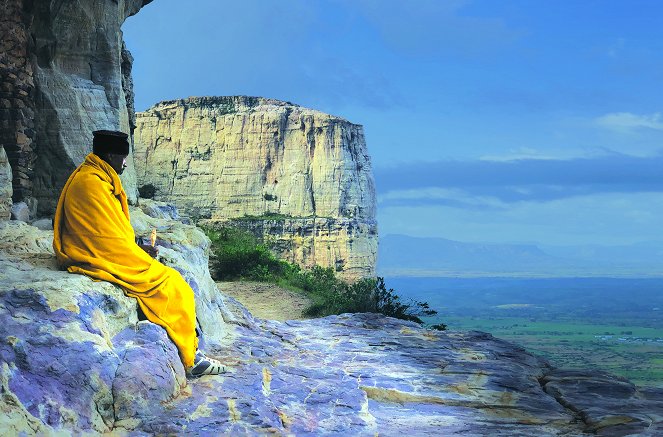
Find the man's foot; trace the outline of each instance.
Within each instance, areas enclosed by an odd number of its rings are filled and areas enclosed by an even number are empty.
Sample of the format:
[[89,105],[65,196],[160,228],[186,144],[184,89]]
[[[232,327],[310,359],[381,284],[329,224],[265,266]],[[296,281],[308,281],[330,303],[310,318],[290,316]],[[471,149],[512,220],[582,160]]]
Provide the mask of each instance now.
[[216,375],[224,373],[227,371],[225,366],[218,360],[205,356],[201,351],[197,351],[195,357],[193,367],[187,369],[187,375],[191,377],[199,377],[205,375]]

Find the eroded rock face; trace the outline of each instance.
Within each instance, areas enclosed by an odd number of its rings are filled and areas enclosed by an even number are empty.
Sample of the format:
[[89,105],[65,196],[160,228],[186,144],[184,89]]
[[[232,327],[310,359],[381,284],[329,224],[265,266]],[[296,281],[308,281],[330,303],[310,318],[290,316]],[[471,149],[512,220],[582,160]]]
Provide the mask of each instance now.
[[0,220],[9,220],[11,213],[13,188],[12,187],[12,172],[4,147],[0,146]]
[[32,200],[32,181],[35,157],[35,139],[36,135],[34,118],[35,114],[34,102],[35,90],[32,54],[33,50],[32,40],[29,30],[32,20],[31,9],[33,2],[24,0],[0,0],[0,146],[4,146],[13,170],[13,201]]
[[[127,17],[134,14],[152,0],[127,0],[119,2],[76,0],[61,2],[46,0],[27,1],[5,0],[2,13],[9,17],[0,27],[3,34],[3,45],[7,35],[11,36],[9,51],[2,56],[3,88],[11,98],[7,99],[0,117],[4,121],[1,138],[6,142],[14,173],[15,201],[23,200],[40,215],[51,214],[67,177],[91,150],[92,131],[99,129],[113,129],[131,133],[132,97],[127,101],[126,93],[131,92],[130,69],[131,56],[123,48],[121,26]],[[137,200],[137,193],[133,160],[129,158],[129,168],[122,177],[125,189],[133,203]]]
[[305,266],[320,265],[334,267],[349,279],[374,275],[377,245],[376,204],[374,184],[362,127],[337,117],[276,100],[240,96],[192,98],[161,103],[137,115],[134,158],[140,186],[155,186],[155,199],[173,202],[189,216],[209,222],[224,222],[241,217],[237,224],[254,231],[268,242],[284,257]]

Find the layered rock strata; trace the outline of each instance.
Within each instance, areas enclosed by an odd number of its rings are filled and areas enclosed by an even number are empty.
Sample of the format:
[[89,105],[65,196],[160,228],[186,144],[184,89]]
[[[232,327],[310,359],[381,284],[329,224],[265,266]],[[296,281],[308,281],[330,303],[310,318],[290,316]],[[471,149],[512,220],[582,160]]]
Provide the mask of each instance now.
[[35,52],[29,29],[32,23],[31,3],[23,0],[0,0],[0,143],[5,149],[14,170],[13,193],[16,201],[32,198],[32,182],[34,163],[36,158],[35,147],[36,132],[35,127],[35,86],[32,54]]
[[[30,207],[31,215],[52,213],[66,178],[91,150],[92,131],[99,129],[116,129],[131,133],[133,111],[130,72],[131,57],[123,46],[120,27],[127,17],[134,14],[152,0],[127,0],[120,2],[97,2],[86,0],[50,1],[2,0],[0,68],[2,79],[0,94],[0,141],[6,148],[14,173],[14,201],[25,201]],[[137,200],[137,192],[132,159],[123,178],[124,185],[132,202]]]
[[4,148],[0,145],[0,220],[8,220],[11,214],[13,186],[12,185],[12,171],[6,154]]
[[187,215],[210,224],[231,222],[252,231],[270,243],[280,256],[308,267],[316,264],[333,267],[348,279],[374,275],[377,245],[376,202],[373,178],[362,127],[340,118],[285,102],[262,98],[238,96],[191,98],[160,103],[137,115],[134,156],[139,185],[153,189],[155,199],[173,202]]
[[141,207],[155,218],[133,208],[131,221],[138,235],[146,235],[156,227],[161,260],[179,270],[196,293],[196,307],[208,353],[227,363],[232,373],[187,381],[174,345],[161,327],[137,319],[135,302],[114,285],[57,270],[51,246],[52,231],[43,231],[22,222],[0,220],[0,435],[120,434],[263,435],[475,435],[479,436],[550,435],[656,435],[663,432],[663,390],[637,388],[625,380],[599,372],[563,371],[513,345],[481,332],[439,332],[423,329],[416,324],[373,314],[343,315],[304,321],[279,322],[255,319],[247,311],[216,288],[207,271],[208,239],[196,228],[166,218],[173,210],[150,202]]

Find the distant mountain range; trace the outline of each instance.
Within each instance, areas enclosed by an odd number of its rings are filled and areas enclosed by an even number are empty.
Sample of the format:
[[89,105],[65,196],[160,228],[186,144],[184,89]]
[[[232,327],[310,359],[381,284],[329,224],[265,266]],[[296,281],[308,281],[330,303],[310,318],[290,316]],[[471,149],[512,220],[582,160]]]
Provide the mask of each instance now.
[[663,276],[663,243],[643,243],[625,246],[550,246],[531,244],[490,244],[468,243],[439,238],[423,238],[392,234],[380,238],[379,245],[377,271],[380,276],[510,276],[537,277],[588,276]]

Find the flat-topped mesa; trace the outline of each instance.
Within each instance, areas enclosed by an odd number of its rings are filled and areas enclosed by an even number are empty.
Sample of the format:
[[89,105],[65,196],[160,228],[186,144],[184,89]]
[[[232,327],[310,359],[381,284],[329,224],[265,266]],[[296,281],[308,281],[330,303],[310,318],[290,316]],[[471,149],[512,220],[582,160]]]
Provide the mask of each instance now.
[[[186,98],[162,101],[149,108],[146,112],[152,112],[166,111],[175,107],[198,108],[204,107],[219,111],[223,114],[248,111],[260,106],[291,107],[296,107],[302,109],[299,105],[289,102],[268,98],[252,96],[194,96]],[[320,111],[306,110],[312,112],[318,112]]]
[[228,97],[195,97],[162,102],[137,115],[135,135],[135,158],[138,183],[146,193],[152,185],[155,199],[172,202],[195,220],[215,223],[232,222],[259,235],[283,258],[307,267],[314,265],[333,266],[348,280],[374,275],[377,245],[376,202],[374,183],[362,126],[334,116],[286,102],[259,97],[232,96]]

